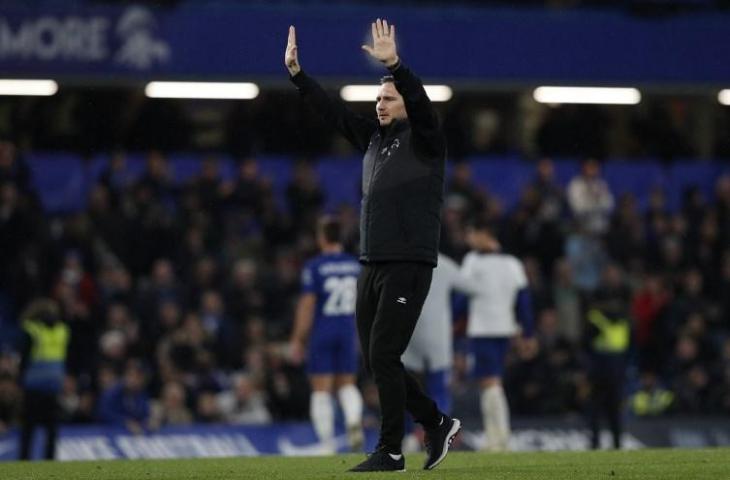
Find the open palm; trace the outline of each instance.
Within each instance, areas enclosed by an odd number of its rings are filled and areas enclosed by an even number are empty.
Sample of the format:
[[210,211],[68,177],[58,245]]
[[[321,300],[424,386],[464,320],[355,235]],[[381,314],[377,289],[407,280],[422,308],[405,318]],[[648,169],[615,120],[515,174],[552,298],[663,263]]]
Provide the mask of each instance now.
[[287,45],[285,52],[285,64],[287,68],[292,76],[296,75],[301,69],[298,59],[298,51],[296,41],[296,32],[294,26],[290,26],[289,31]]
[[398,59],[395,41],[395,25],[388,25],[387,20],[378,19],[371,24],[373,45],[363,45],[362,48],[374,58],[387,66],[391,66],[396,63]]

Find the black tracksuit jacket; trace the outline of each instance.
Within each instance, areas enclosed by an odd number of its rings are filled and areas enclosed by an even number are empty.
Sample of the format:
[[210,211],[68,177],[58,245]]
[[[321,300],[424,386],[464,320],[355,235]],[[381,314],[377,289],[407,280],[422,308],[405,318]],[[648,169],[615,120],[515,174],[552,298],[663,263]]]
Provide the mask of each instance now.
[[391,72],[395,80],[395,87],[404,99],[408,119],[395,121],[386,127],[380,127],[376,120],[359,115],[349,110],[342,101],[331,98],[316,81],[301,71],[291,79],[307,102],[329,123],[333,125],[363,154],[362,196],[360,222],[360,261],[364,263],[400,261],[424,262],[436,266],[440,231],[440,214],[443,198],[446,143],[435,112],[420,80],[401,62]]

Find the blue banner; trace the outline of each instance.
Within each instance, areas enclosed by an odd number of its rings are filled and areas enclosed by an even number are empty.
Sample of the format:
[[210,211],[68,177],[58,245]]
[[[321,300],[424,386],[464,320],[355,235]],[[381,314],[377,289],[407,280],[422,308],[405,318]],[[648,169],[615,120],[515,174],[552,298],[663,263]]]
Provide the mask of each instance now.
[[[322,454],[326,451],[318,442],[311,426],[306,422],[263,426],[197,425],[185,427],[169,427],[142,435],[133,435],[123,429],[103,426],[63,426],[60,431],[56,457],[60,460],[148,459],[246,456],[270,455],[309,456]],[[693,447],[730,446],[730,425],[725,418],[675,418],[635,419],[629,422],[622,438],[623,449],[635,449],[653,447]],[[544,418],[515,419],[509,449],[516,451],[586,450],[590,448],[590,435],[580,418]],[[478,450],[484,447],[485,437],[479,426],[479,419],[470,420],[454,444],[455,449]],[[18,452],[18,433],[14,431],[0,436],[0,461],[16,460]],[[336,442],[339,452],[349,452],[345,432],[338,428]],[[374,430],[366,430],[366,450],[371,451],[375,446],[378,433]],[[39,458],[43,450],[43,437],[38,434],[34,446],[34,458]],[[612,438],[607,430],[600,435],[603,448],[610,448]]]
[[647,19],[613,11],[573,10],[569,11],[449,8],[424,8],[309,5],[264,6],[191,4],[167,9],[154,9],[141,6],[91,6],[47,7],[4,2],[0,10],[0,69],[3,75],[94,79],[102,81],[135,80],[156,78],[255,79],[286,81],[283,57],[288,25],[297,25],[300,59],[305,69],[318,76],[341,80],[373,80],[383,69],[369,61],[359,47],[369,39],[369,23],[377,13],[397,25],[399,47],[403,57],[424,77],[473,85],[589,82],[611,84],[730,85],[730,15],[718,12]]
[[[142,435],[134,435],[122,428],[102,426],[63,426],[60,430],[56,453],[57,460],[144,459],[249,456],[278,454],[293,456],[322,454],[325,450],[318,442],[311,426],[307,422],[264,426],[197,425],[182,427],[167,427]],[[15,431],[4,436],[0,435],[0,461],[17,459],[19,433]],[[43,430],[39,429],[33,445],[33,458],[41,458],[44,442]],[[340,430],[335,440],[339,451],[348,451],[346,435]],[[366,436],[368,447],[373,449],[377,440],[375,432],[370,430]]]

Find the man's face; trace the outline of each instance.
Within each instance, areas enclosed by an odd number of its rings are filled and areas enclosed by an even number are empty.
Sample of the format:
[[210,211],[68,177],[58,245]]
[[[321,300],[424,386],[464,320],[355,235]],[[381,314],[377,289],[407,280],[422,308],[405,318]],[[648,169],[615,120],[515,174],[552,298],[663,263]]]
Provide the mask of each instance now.
[[381,85],[376,101],[376,110],[378,117],[379,124],[382,126],[387,126],[391,124],[393,120],[406,119],[407,115],[403,99],[392,82],[388,82]]

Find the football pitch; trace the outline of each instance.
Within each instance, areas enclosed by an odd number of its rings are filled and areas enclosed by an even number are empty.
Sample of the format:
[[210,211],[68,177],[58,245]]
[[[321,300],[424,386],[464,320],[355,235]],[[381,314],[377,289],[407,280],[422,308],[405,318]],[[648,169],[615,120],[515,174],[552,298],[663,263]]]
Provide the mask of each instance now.
[[346,469],[362,460],[363,455],[346,455],[313,458],[271,457],[170,460],[135,460],[88,462],[45,462],[25,463],[17,462],[0,464],[0,476],[3,480],[40,479],[138,480],[155,479],[185,480],[250,479],[264,480],[287,479],[297,480],[350,478],[357,479],[400,478],[526,480],[604,479],[608,480],[629,479],[695,480],[700,479],[730,479],[730,449],[675,449],[626,451],[488,454],[484,453],[454,452],[434,471],[422,471],[423,454],[407,455],[406,473],[357,474],[345,473]]

